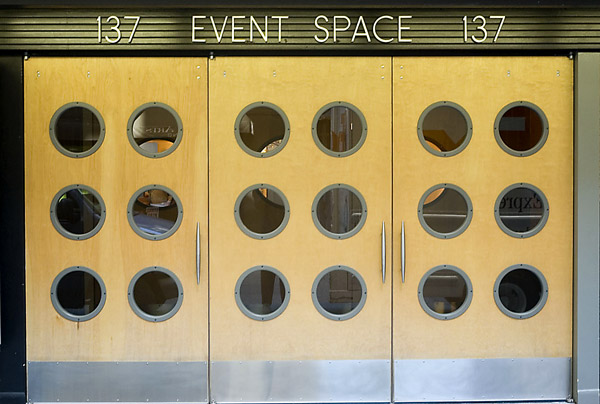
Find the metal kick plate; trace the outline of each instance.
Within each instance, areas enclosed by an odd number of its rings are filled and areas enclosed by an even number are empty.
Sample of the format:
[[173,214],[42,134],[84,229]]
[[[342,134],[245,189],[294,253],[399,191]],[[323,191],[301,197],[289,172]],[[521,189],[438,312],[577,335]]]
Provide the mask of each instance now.
[[391,362],[387,360],[311,360],[309,361],[219,361],[211,362],[211,399],[218,403],[281,403],[304,402],[322,403],[333,402],[391,402]]

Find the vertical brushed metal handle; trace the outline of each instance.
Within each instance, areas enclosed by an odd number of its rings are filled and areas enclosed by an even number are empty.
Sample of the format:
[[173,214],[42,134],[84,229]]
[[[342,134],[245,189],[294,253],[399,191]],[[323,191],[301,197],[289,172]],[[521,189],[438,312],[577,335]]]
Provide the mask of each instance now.
[[404,221],[402,221],[401,234],[401,273],[402,283],[406,282],[405,281],[405,268],[406,270],[405,261],[406,256],[405,251],[405,225]]
[[385,283],[386,273],[386,238],[385,225],[385,221],[383,221],[382,224],[381,244],[381,248],[382,270],[382,282]]
[[197,284],[200,284],[200,233],[199,222],[197,222],[196,235],[196,272]]

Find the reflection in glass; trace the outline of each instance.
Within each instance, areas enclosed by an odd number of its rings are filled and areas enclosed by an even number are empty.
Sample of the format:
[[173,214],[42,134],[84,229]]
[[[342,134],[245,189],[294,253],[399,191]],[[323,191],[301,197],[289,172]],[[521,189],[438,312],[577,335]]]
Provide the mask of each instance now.
[[349,108],[344,106],[335,106],[327,110],[319,117],[316,128],[318,139],[324,147],[334,152],[345,152],[351,150],[360,142],[363,131],[363,127],[359,115]]
[[467,137],[468,131],[467,121],[462,113],[454,107],[448,106],[438,106],[429,111],[425,117],[422,124],[422,131],[426,142],[431,146],[433,150],[444,152],[453,151],[462,145]]
[[81,235],[91,232],[98,224],[101,218],[102,210],[99,199],[92,193],[87,190],[79,188],[74,188],[59,197],[56,208],[56,214],[59,224],[67,231],[71,233]]
[[153,271],[145,273],[136,282],[133,289],[133,295],[136,305],[145,313],[152,316],[161,316],[170,312],[175,306],[179,298],[179,291],[176,283],[168,274],[158,271]]
[[360,283],[357,277],[349,271],[343,270],[333,270],[322,277],[317,286],[316,294],[318,302],[324,310],[332,314],[339,315],[345,314],[350,312],[357,307],[363,295],[363,291]]
[[267,188],[255,188],[248,192],[243,198],[239,207],[239,216],[244,226],[252,232],[259,234],[265,234],[270,233],[279,228],[283,221],[285,216],[285,208],[283,200],[277,191]]
[[283,304],[286,293],[285,285],[278,275],[268,270],[257,270],[247,275],[242,282],[240,288],[240,298],[244,306],[251,312],[258,315],[265,315],[273,313]]
[[511,190],[502,197],[499,207],[499,216],[503,224],[509,229],[515,232],[522,233],[532,230],[540,223],[545,213],[546,208],[543,201],[537,193],[532,189],[525,187],[519,187]]
[[56,291],[56,297],[61,307],[69,313],[75,316],[83,316],[91,313],[99,306],[101,299],[101,288],[96,278],[89,273],[82,271],[72,271],[63,276],[58,283]]
[[286,130],[284,120],[274,109],[262,106],[253,108],[246,112],[240,121],[239,126],[240,137],[245,146],[251,150],[263,154],[277,149],[280,145]]
[[539,143],[542,138],[544,131],[543,123],[541,118],[535,110],[527,106],[516,106],[505,112],[501,118],[499,124],[499,133],[502,140],[506,146],[513,150],[521,152],[527,151],[533,148]]
[[423,287],[423,297],[428,307],[433,311],[440,314],[448,314],[454,312],[459,309],[464,302],[467,296],[467,285],[463,277],[458,273],[452,270],[447,269],[443,269],[434,272],[426,280]]
[[54,129],[54,133],[59,144],[68,151],[74,153],[82,153],[91,149],[98,141],[100,137],[101,131],[100,123],[96,115],[90,110],[80,106],[75,106],[67,109],[61,113],[56,122]]
[[538,303],[542,297],[543,293],[542,284],[540,280],[534,272],[521,268],[509,272],[504,276],[500,283],[498,290],[498,295],[503,306],[508,310],[515,313],[524,313],[534,308]]
[[180,129],[176,119],[171,112],[164,108],[157,106],[152,106],[144,109],[141,113],[137,115],[133,122],[132,132],[134,141],[144,150],[151,153],[160,153],[168,150],[172,147],[176,140]]
[[142,231],[150,235],[160,235],[169,231],[174,225],[177,220],[179,213],[179,209],[176,201],[173,196],[160,189],[149,189],[138,195],[133,205],[133,209],[132,213],[135,224]]
[[425,199],[422,215],[425,222],[433,231],[444,234],[451,233],[458,230],[466,221],[468,214],[468,206],[463,196],[457,190],[442,187],[432,190]]
[[349,189],[340,187],[331,189],[323,194],[318,201],[316,214],[319,222],[324,229],[335,234],[344,234],[353,230],[359,223],[363,214],[363,207],[361,202],[357,195]]

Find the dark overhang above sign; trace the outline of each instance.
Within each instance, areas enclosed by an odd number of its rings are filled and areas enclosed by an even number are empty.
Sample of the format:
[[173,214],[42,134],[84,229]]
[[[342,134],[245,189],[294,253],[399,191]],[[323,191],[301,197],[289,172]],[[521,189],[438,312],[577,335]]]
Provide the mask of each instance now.
[[290,8],[232,8],[172,9],[111,8],[49,9],[33,8],[5,9],[0,12],[0,50],[32,51],[55,50],[84,51],[166,50],[191,51],[246,50],[250,51],[279,50],[297,50],[334,52],[338,50],[383,51],[414,50],[499,50],[522,49],[545,50],[583,50],[600,49],[600,9],[510,8],[481,8],[310,8],[306,9]]

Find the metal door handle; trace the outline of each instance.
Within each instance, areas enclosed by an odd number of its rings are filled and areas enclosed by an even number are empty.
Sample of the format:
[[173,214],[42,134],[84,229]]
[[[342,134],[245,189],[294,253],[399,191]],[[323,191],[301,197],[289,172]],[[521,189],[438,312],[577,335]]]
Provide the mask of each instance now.
[[405,255],[406,257],[405,250],[405,226],[404,221],[402,221],[401,234],[401,273],[402,283],[406,282],[405,281],[405,270],[406,268],[405,263]]
[[385,225],[385,221],[383,221],[382,224],[381,245],[382,251],[381,249],[382,261],[382,279],[383,283],[385,283],[386,273],[386,238]]
[[197,284],[200,284],[200,235],[199,222],[197,222],[196,235],[196,272]]

